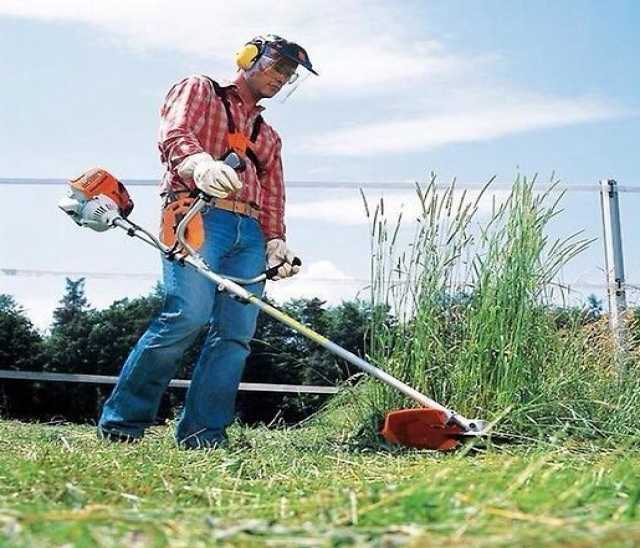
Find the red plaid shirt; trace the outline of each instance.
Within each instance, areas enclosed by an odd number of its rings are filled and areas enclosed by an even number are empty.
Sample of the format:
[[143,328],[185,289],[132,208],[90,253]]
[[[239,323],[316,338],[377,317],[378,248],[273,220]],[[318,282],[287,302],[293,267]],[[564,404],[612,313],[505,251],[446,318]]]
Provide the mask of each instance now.
[[[193,179],[183,180],[177,175],[177,166],[188,156],[206,151],[216,160],[230,149],[227,141],[228,127],[227,118],[223,102],[214,92],[210,80],[203,76],[191,76],[177,83],[171,88],[161,109],[161,121],[158,144],[162,162],[166,168],[161,185],[162,191],[191,189],[196,188]],[[281,155],[281,138],[271,126],[263,121],[256,142],[250,145],[259,161],[260,170],[247,158],[246,169],[239,175],[244,184],[241,190],[229,195],[228,199],[234,199],[256,205],[260,210],[259,220],[266,239],[285,238],[284,212],[285,196]],[[226,91],[234,123],[238,130],[250,137],[256,118],[265,108],[257,105],[248,113],[235,85],[222,86]]]

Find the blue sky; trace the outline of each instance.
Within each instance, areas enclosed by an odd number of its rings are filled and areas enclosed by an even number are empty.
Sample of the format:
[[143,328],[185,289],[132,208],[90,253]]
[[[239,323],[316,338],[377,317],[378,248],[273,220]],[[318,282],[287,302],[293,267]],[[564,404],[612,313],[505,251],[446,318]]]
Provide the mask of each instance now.
[[[272,31],[305,45],[321,77],[307,80],[287,103],[268,102],[266,116],[283,136],[286,178],[295,181],[421,181],[433,170],[445,181],[456,175],[462,182],[481,182],[495,174],[506,183],[518,172],[548,176],[554,171],[567,185],[592,183],[610,175],[626,185],[640,184],[637,154],[640,75],[638,71],[640,4],[634,1],[482,1],[367,2],[355,0],[337,3],[240,1],[224,7],[205,1],[106,1],[92,4],[81,0],[1,0],[0,7],[0,69],[3,78],[0,107],[0,178],[67,178],[100,164],[122,178],[156,179],[161,173],[155,142],[160,102],[173,82],[191,73],[206,73],[216,78],[233,77],[233,53],[251,36]],[[113,235],[82,234],[54,208],[61,190],[4,186],[5,197],[28,207],[10,208],[3,218],[2,268],[157,273],[157,257]],[[305,260],[307,280],[290,281],[273,290],[284,296],[316,292],[333,301],[350,295],[367,272],[367,231],[357,192],[322,190],[289,192],[289,241]],[[61,277],[19,278],[1,276],[0,291],[14,294],[40,326],[45,326],[65,283]],[[570,194],[566,199],[567,219],[559,233],[582,223],[589,234],[599,236],[598,196]],[[101,307],[115,298],[147,291],[153,280],[123,280],[88,280],[90,299]],[[626,195],[623,209],[629,279],[640,262],[634,221],[636,195]],[[595,283],[601,279],[601,243],[564,275]],[[157,200],[152,189],[137,189],[136,219],[154,227],[157,223]],[[386,191],[390,203],[410,205],[412,194]],[[318,278],[340,278],[346,282],[316,282]]]

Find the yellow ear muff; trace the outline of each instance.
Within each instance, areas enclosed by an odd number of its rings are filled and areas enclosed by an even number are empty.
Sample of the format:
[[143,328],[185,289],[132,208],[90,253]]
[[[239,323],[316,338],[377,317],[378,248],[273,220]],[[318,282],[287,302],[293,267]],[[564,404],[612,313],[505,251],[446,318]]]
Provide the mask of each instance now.
[[236,55],[236,62],[238,67],[244,70],[249,70],[253,65],[255,60],[259,55],[260,51],[258,47],[254,44],[251,43],[244,46]]

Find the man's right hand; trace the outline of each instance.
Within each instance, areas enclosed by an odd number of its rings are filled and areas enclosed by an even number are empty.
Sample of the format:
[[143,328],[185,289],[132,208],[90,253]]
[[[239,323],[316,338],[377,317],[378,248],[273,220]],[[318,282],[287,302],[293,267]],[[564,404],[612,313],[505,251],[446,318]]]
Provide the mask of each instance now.
[[234,169],[228,165],[221,161],[213,160],[206,160],[197,164],[194,170],[193,178],[196,185],[201,191],[208,195],[219,198],[224,198],[229,194],[237,191],[242,188],[242,183]]
[[235,170],[223,162],[215,160],[207,153],[199,153],[186,158],[178,167],[178,174],[183,178],[187,178],[191,177],[198,189],[208,195],[219,198],[224,198],[229,194],[237,191],[242,188],[242,183]]

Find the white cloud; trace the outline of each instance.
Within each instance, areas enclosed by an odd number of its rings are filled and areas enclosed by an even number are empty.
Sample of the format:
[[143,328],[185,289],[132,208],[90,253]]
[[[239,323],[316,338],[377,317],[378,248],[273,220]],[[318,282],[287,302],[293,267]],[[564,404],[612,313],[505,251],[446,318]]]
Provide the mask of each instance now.
[[279,302],[284,302],[293,298],[303,298],[316,297],[326,301],[330,305],[338,305],[344,300],[351,300],[359,294],[364,297],[363,291],[366,284],[362,280],[353,278],[347,275],[330,261],[322,260],[304,266],[301,272],[293,278],[276,282],[270,282],[267,287],[267,295]]
[[[288,220],[315,221],[337,225],[367,225],[370,221],[366,215],[364,204],[360,196],[349,198],[344,198],[317,200],[310,202],[291,202],[287,204],[286,216]],[[404,192],[392,192],[381,194],[373,192],[365,192],[371,216],[379,200],[383,198],[385,217],[393,224],[401,212],[403,216],[403,226],[413,223],[421,214],[422,209],[416,191],[406,191]],[[491,211],[493,198],[499,201],[506,199],[508,192],[501,190],[486,193],[478,202],[478,215],[486,215]],[[465,193],[464,204],[472,203],[478,198],[479,190],[469,190]],[[454,191],[453,209],[456,210],[462,197],[462,191]]]
[[621,109],[605,102],[590,98],[563,99],[524,97],[519,101],[513,101],[513,94],[510,100],[497,101],[491,104],[477,105],[469,110],[438,115],[415,117],[363,125],[312,136],[300,147],[306,152],[321,155],[335,155],[358,156],[386,153],[398,153],[429,149],[448,144],[488,140],[520,132],[603,120],[625,114]]
[[112,0],[108,2],[87,2],[83,0],[34,0],[27,2],[19,0],[4,0],[0,5],[0,15],[86,23],[108,32],[118,43],[134,49],[169,50],[210,57],[215,68],[231,71],[233,54],[244,42],[253,36],[272,32],[300,42],[308,51],[321,76],[305,85],[300,95],[320,96],[358,93],[389,93],[400,80],[406,85],[466,72],[479,61],[446,52],[441,44],[433,40],[407,38],[408,14],[399,13],[394,6],[369,0],[344,0],[339,3],[329,3],[317,0],[270,1],[266,10],[263,0],[242,0],[225,4],[203,0],[187,0],[178,4],[169,0]]
[[[450,51],[444,44],[433,39],[424,23],[413,18],[414,9],[398,9],[398,4],[373,0],[343,0],[338,3],[319,0],[272,0],[267,5],[261,0],[238,0],[232,3],[213,2],[209,0],[186,0],[178,4],[171,0],[113,0],[106,2],[88,2],[84,0],[3,0],[0,4],[0,15],[72,22],[91,25],[108,34],[117,44],[139,50],[172,50],[211,59],[211,73],[220,77],[233,75],[233,53],[250,37],[272,31],[297,41],[307,48],[322,77],[309,79],[296,95],[296,99],[324,100],[322,108],[328,122],[341,124],[339,129],[299,139],[299,150],[310,154],[358,156],[424,150],[453,143],[483,141],[542,128],[551,128],[602,120],[625,114],[622,109],[603,100],[583,96],[560,98],[511,89],[496,81],[494,68],[501,58],[491,52],[464,53]],[[355,117],[376,120],[351,127],[343,126]],[[356,97],[361,108],[339,100]]]

